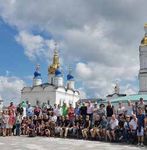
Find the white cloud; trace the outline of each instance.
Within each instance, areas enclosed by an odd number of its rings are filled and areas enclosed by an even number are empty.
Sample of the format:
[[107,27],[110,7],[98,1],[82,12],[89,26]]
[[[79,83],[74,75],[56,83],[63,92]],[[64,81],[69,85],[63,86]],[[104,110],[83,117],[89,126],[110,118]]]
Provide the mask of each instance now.
[[[115,67],[103,66],[97,63],[87,63],[89,64],[82,63],[78,63],[76,67],[76,72],[77,76],[83,83],[84,88],[88,90],[86,91],[93,92],[96,97],[103,96],[101,97],[105,97],[106,95],[114,92],[113,90],[113,86],[117,79],[118,81],[119,79],[120,84],[124,82],[129,83],[133,82],[136,81],[135,75],[136,75],[138,71],[137,69],[139,68],[131,67],[131,66],[125,69],[122,67]],[[131,87],[131,85],[129,84],[128,85],[124,87],[120,85],[121,91],[121,92],[129,94],[131,94],[135,92],[137,92],[137,88],[135,84],[135,87]]]
[[38,35],[34,35],[26,31],[21,31],[16,37],[16,41],[23,46],[25,53],[25,55],[29,57],[32,61],[33,60],[37,58],[46,58],[46,60],[49,56],[49,52],[51,49],[52,51],[54,47],[54,43],[56,43],[52,40],[45,40],[42,36]]
[[0,95],[3,99],[5,104],[7,104],[11,101],[13,101],[17,103],[20,101],[20,97],[21,89],[25,86],[25,82],[19,78],[17,77],[0,76]]
[[[126,90],[122,87],[123,92],[133,93],[137,90],[136,76],[138,75],[139,66],[138,47],[143,34],[143,23],[147,20],[146,7],[147,2],[144,0],[140,1],[134,0],[132,6],[132,1],[124,0],[117,0],[109,1],[105,0],[99,1],[95,0],[91,1],[80,0],[76,2],[73,0],[64,0],[64,2],[59,0],[51,0],[45,1],[36,0],[35,2],[26,0],[25,1],[21,0],[17,1],[13,0],[6,0],[3,2],[0,0],[0,15],[5,22],[17,28],[19,33],[16,37],[17,42],[21,44],[24,48],[25,54],[31,59],[41,58],[46,59],[51,58],[50,56],[53,39],[56,39],[60,41],[61,45],[59,46],[62,51],[62,59],[64,64],[67,65],[76,63],[76,77],[82,81],[87,93],[91,93],[95,96],[105,95],[111,92],[113,83],[118,79],[123,84],[129,85],[129,87],[125,86]],[[33,32],[35,28],[38,32],[41,31],[49,33],[52,37],[52,40],[43,38],[40,34],[34,36]]]

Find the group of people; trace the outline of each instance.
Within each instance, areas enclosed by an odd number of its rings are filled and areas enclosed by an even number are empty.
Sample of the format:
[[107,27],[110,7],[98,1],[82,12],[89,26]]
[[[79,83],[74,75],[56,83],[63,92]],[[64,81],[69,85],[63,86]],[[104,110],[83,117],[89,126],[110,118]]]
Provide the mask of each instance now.
[[12,101],[7,109],[3,110],[3,112],[0,116],[0,136],[9,136],[14,135],[18,136],[23,135],[27,135],[31,137],[38,136],[57,137],[68,138],[66,137],[73,138],[83,139],[100,140],[104,140],[112,142],[118,141],[119,142],[133,143],[138,141],[138,146],[144,146],[144,139],[147,135],[147,107],[144,102],[144,101],[141,97],[140,100],[134,104],[129,100],[128,103],[125,107],[121,102],[117,106],[113,106],[109,100],[106,104],[99,104],[95,103],[93,104],[90,102],[79,104],[77,103],[75,109],[70,103],[68,107],[64,102],[62,106],[55,104],[53,108],[51,105],[41,107],[37,105],[33,108],[28,101],[25,109],[20,103],[16,108]]

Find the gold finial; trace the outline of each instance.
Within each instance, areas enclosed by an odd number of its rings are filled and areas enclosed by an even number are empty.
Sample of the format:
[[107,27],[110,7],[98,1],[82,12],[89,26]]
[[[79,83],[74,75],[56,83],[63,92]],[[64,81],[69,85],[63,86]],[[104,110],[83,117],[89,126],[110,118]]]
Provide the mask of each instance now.
[[53,61],[52,65],[48,68],[48,73],[51,74],[55,74],[55,70],[59,67],[60,67],[59,59],[57,47],[57,42],[55,42],[55,47],[54,52]]
[[145,23],[144,26],[145,34],[142,40],[141,41],[141,46],[146,46],[147,44],[147,23]]
[[145,23],[144,26],[144,28],[147,28],[147,23]]

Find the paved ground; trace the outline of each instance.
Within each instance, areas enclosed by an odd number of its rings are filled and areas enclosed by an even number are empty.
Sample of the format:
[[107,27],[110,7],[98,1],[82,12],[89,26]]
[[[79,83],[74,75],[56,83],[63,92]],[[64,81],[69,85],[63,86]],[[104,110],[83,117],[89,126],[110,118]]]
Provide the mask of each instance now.
[[37,137],[33,138],[23,137],[0,137],[0,150],[88,150],[86,149],[93,150],[131,150],[147,150],[147,146],[146,148],[139,148],[135,146],[120,145],[114,144],[106,143],[95,141],[74,140],[68,139],[50,138]]

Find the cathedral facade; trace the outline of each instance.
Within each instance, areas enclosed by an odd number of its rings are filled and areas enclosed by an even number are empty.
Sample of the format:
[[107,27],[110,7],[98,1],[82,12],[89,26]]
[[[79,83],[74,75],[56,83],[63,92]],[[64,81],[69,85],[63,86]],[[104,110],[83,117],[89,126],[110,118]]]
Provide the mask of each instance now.
[[73,75],[72,74],[71,70],[69,70],[69,72],[66,77],[67,77],[66,85],[65,83],[64,85],[64,80],[62,70],[61,72],[60,66],[59,57],[57,48],[55,48],[54,53],[53,60],[52,64],[48,67],[48,82],[46,83],[42,83],[42,79],[40,71],[39,72],[40,67],[39,64],[36,68],[33,79],[33,85],[30,87],[24,87],[21,92],[21,100],[24,101],[28,101],[30,102],[32,106],[34,106],[39,102],[40,104],[44,103],[49,104],[53,106],[55,104],[63,104],[63,102],[67,103],[67,105],[69,104],[73,104],[74,107],[75,105],[75,103],[80,99],[80,95],[79,91],[75,89],[75,80]]

